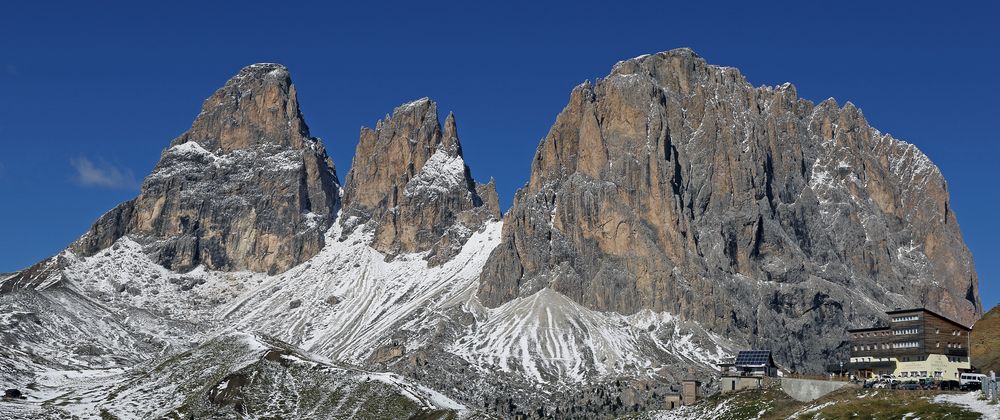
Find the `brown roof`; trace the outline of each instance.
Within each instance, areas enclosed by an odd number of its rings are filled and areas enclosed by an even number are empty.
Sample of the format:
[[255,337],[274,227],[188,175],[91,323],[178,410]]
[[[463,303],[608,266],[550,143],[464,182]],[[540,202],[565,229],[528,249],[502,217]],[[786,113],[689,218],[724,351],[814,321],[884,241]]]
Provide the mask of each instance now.
[[964,325],[945,316],[941,314],[926,308],[920,307],[922,308],[898,309],[890,311],[886,311],[886,315],[892,315],[905,313],[920,312],[925,312],[931,314],[962,328],[968,331],[972,329],[972,328]]

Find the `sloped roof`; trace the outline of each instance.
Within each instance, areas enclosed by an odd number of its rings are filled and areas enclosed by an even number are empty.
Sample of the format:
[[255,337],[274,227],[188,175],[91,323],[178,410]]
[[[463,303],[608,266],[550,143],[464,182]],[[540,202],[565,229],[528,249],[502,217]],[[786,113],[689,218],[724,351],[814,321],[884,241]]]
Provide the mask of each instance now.
[[748,350],[746,351],[740,351],[737,355],[734,364],[738,367],[754,367],[769,366],[776,367],[770,350]]

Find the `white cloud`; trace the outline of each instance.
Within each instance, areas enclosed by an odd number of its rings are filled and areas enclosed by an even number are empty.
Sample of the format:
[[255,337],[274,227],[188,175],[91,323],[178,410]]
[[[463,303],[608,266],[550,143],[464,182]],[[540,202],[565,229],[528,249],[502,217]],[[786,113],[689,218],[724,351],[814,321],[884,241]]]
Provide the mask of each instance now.
[[127,169],[120,169],[112,165],[102,161],[96,163],[85,157],[71,159],[70,163],[76,172],[74,177],[76,182],[83,186],[90,187],[96,187],[118,189],[130,189],[135,188],[139,185],[132,172]]

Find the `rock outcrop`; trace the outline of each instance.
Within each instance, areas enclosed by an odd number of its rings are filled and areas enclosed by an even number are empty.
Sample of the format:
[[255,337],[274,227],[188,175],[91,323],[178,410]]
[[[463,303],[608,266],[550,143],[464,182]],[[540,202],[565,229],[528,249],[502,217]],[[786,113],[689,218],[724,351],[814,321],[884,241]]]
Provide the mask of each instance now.
[[390,258],[400,253],[429,251],[427,257],[429,264],[437,265],[453,257],[472,233],[480,228],[485,221],[499,219],[500,213],[494,183],[478,184],[473,180],[469,168],[465,165],[454,116],[449,113],[442,128],[438,118],[437,105],[427,97],[396,108],[392,115],[377,123],[375,129],[363,128],[355,156],[344,186],[342,224],[349,230],[367,223],[374,231],[372,246]]
[[645,308],[673,313],[757,348],[773,348],[785,367],[818,371],[823,364],[844,352],[842,332],[845,327],[863,325],[892,307],[925,306],[970,325],[981,313],[975,270],[949,202],[948,188],[939,170],[915,147],[871,128],[858,108],[849,103],[840,108],[833,99],[816,104],[798,97],[792,85],[753,88],[735,68],[712,66],[688,49],[680,49],[619,62],[607,78],[578,86],[535,154],[529,183],[519,191],[504,220],[503,241],[493,252],[482,273],[478,296],[490,308],[549,287],[592,309],[631,314]]
[[100,218],[87,233],[70,248],[77,253],[91,255],[111,245],[122,236],[129,235],[144,245],[151,256],[167,268],[182,271],[202,265],[215,270],[248,270],[273,273],[283,271],[315,255],[323,246],[325,232],[336,216],[339,203],[339,184],[333,164],[319,139],[311,137],[300,111],[295,88],[285,67],[277,64],[256,64],[244,68],[204,102],[202,110],[189,130],[174,140],[143,184],[139,196],[118,206]]

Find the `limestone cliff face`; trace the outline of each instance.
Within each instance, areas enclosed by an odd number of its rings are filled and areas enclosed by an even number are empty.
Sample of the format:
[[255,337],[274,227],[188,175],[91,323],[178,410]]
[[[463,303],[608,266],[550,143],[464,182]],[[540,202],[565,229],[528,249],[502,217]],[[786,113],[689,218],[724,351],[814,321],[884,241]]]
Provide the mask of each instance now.
[[399,253],[429,251],[428,262],[438,264],[455,255],[473,231],[479,229],[484,221],[501,217],[494,183],[476,185],[464,161],[454,116],[449,113],[442,130],[435,102],[425,98],[395,108],[392,115],[377,123],[375,129],[363,128],[355,156],[344,187],[342,224],[349,229],[369,222],[374,231],[373,247],[391,257]]
[[503,241],[493,252],[482,274],[478,295],[488,307],[549,287],[593,309],[630,314],[644,308],[670,312],[700,323],[718,333],[745,339],[750,346],[777,349],[781,362],[796,369],[816,369],[839,351],[843,327],[866,325],[888,307],[926,306],[970,325],[981,313],[976,273],[949,202],[947,186],[939,170],[913,146],[871,128],[855,105],[840,107],[831,99],[817,105],[797,97],[793,86],[753,88],[737,69],[709,65],[690,50],[680,49],[619,62],[607,78],[578,86],[535,154],[529,183],[517,193],[512,209],[504,216]]
[[100,218],[71,249],[85,255],[91,255],[109,246],[122,236],[129,235],[144,244],[149,253],[166,268],[183,271],[201,265],[218,270],[248,270],[273,273],[283,271],[315,255],[323,246],[323,234],[333,221],[339,205],[339,184],[333,164],[319,140],[310,136],[298,105],[295,88],[285,67],[277,64],[256,64],[244,68],[204,102],[202,110],[189,130],[173,141],[149,176],[144,180],[138,197],[117,207]]

